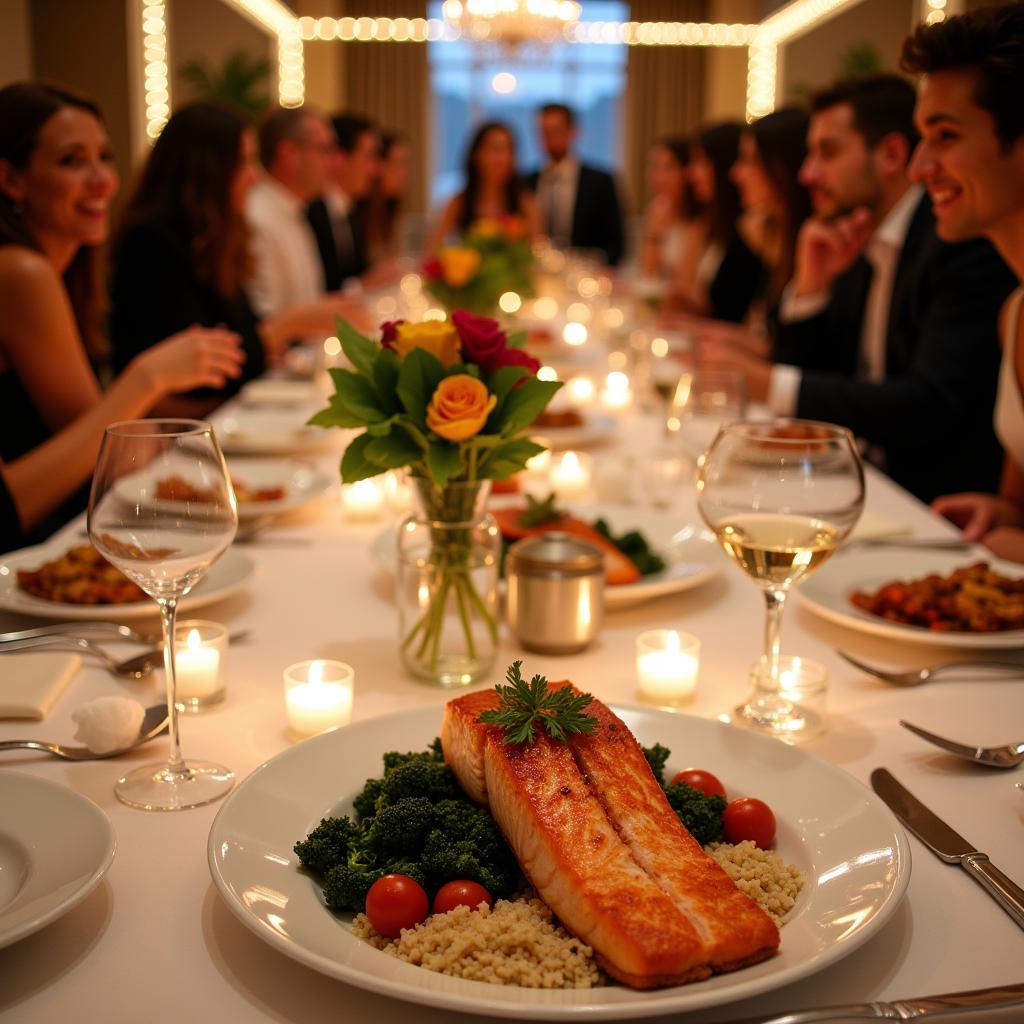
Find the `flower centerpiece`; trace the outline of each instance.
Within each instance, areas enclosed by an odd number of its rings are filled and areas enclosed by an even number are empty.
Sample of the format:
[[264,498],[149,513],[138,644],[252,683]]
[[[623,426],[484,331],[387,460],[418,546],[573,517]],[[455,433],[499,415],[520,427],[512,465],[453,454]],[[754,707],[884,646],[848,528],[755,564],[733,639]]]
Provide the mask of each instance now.
[[561,385],[536,378],[539,363],[520,347],[521,337],[507,335],[496,321],[459,310],[446,321],[384,323],[380,341],[373,341],[339,320],[338,338],[353,369],[331,369],[335,393],[310,422],[321,427],[364,428],[347,446],[340,465],[343,483],[353,483],[402,466],[409,471],[420,505],[420,513],[407,519],[399,532],[398,594],[402,660],[415,675],[447,685],[467,684],[489,669],[497,645],[497,575],[501,541],[495,523],[484,510],[490,481],[508,479],[544,448],[526,437],[527,430]]
[[510,291],[527,298],[533,294],[533,254],[526,223],[522,217],[507,215],[498,218],[481,218],[471,224],[460,245],[442,247],[436,256],[428,260],[423,267],[424,288],[449,310],[460,309],[486,315],[494,311],[502,294]]

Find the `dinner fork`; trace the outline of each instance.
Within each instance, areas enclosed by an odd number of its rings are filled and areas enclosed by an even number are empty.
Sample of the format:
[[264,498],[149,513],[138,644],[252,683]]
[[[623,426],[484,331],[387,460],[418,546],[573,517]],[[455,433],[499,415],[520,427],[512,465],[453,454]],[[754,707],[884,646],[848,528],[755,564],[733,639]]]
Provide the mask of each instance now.
[[900,720],[900,725],[929,742],[962,758],[985,766],[1001,768],[1014,768],[1024,762],[1024,742],[1007,744],[993,747],[973,747],[944,738],[912,724],[904,720]]
[[161,662],[162,651],[155,649],[119,662],[105,650],[86,638],[61,635],[49,635],[10,641],[0,645],[0,654],[30,651],[66,651],[94,657],[100,660],[112,674],[138,680],[144,678]]
[[916,686],[927,682],[941,673],[964,668],[995,669],[1014,672],[1024,676],[1024,662],[1017,662],[976,659],[965,659],[927,667],[917,670],[893,671],[881,669],[867,664],[847,653],[837,649],[836,653],[846,661],[866,673],[896,686]]

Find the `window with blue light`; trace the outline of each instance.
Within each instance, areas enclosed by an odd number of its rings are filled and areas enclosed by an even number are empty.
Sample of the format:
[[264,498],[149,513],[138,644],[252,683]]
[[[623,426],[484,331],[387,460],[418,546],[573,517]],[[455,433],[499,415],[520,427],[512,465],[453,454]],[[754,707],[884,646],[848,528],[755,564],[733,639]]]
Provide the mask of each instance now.
[[[627,47],[623,44],[571,44],[563,41],[547,47],[525,46],[512,55],[497,45],[460,40],[452,42],[438,41],[427,43],[431,91],[432,138],[430,201],[434,207],[462,189],[464,152],[477,125],[486,120],[499,120],[509,125],[516,139],[519,168],[524,173],[540,168],[545,158],[537,137],[536,110],[546,102],[564,102],[576,112],[579,131],[577,150],[582,160],[613,171],[618,170],[622,98],[625,86]],[[629,4],[617,0],[584,0],[581,11],[584,21],[628,21]],[[437,0],[428,5],[430,17],[441,18],[441,3]]]

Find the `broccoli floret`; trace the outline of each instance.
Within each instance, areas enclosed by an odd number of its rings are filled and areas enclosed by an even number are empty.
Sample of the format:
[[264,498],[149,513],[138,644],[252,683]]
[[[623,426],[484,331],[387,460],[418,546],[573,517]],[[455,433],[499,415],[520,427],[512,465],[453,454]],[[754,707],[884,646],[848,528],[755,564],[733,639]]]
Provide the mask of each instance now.
[[324,877],[323,888],[325,902],[330,909],[337,911],[351,910],[361,912],[365,911],[365,901],[367,892],[376,880],[388,873],[386,868],[376,866],[369,862],[363,853],[357,850],[350,852],[347,861],[332,868]]
[[413,797],[424,797],[433,803],[458,796],[452,771],[443,763],[422,758],[404,761],[387,772],[382,782],[380,796],[377,802],[378,811],[404,798]]
[[655,743],[653,747],[643,747],[642,750],[645,757],[648,762],[656,779],[663,788],[665,787],[664,776],[664,769],[671,752],[670,750],[659,743]]
[[444,762],[440,739],[438,736],[425,751],[403,753],[395,751],[385,753],[383,757],[384,771],[385,775],[394,768],[413,761]]
[[392,858],[414,855],[420,850],[427,836],[434,826],[433,804],[425,797],[405,797],[383,808],[370,820],[364,836],[363,848],[380,862]]
[[362,792],[354,799],[354,808],[360,820],[374,816],[377,802],[381,793],[382,779],[367,779]]
[[435,737],[431,744],[429,749],[434,760],[444,762],[444,755],[440,737]]
[[319,875],[324,875],[335,866],[346,861],[350,850],[360,831],[347,816],[340,818],[324,818],[310,833],[305,840],[297,843],[293,848],[304,868]]
[[432,887],[438,887],[445,882],[458,879],[475,881],[484,886],[493,898],[505,898],[512,895],[517,887],[517,875],[515,862],[505,845],[498,847],[467,840],[455,840],[438,829],[430,833],[424,846],[420,862],[427,875]]
[[679,817],[683,825],[702,846],[722,840],[723,835],[722,816],[727,804],[726,798],[719,796],[707,796],[683,782],[667,786],[665,791],[668,801]]
[[487,810],[466,800],[454,799],[441,800],[434,807],[434,817],[435,827],[453,839],[480,839],[485,837],[501,843],[503,840],[495,822]]

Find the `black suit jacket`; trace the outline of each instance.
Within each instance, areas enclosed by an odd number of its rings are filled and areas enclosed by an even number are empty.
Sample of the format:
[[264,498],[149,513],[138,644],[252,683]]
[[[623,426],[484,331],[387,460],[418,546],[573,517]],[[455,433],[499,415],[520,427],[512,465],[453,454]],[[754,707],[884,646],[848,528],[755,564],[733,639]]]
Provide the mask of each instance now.
[[846,425],[859,437],[884,449],[887,473],[897,482],[927,503],[942,494],[973,490],[993,492],[998,488],[1003,456],[992,425],[1001,354],[997,326],[1000,307],[1018,281],[988,241],[980,239],[958,244],[943,243],[936,235],[930,200],[925,196],[915,210],[895,273],[886,344],[886,379],[876,383],[857,379],[861,330],[872,269],[862,258],[836,280],[828,306],[817,317],[778,326],[775,360],[803,368],[796,414]]
[[365,244],[359,224],[355,218],[349,216],[349,226],[354,246],[347,252],[340,251],[336,241],[334,229],[328,207],[323,199],[317,199],[307,208],[307,218],[314,232],[324,272],[325,287],[328,292],[339,290],[347,279],[360,276],[368,267],[365,251]]
[[[611,174],[592,166],[580,164],[570,238],[571,247],[599,249],[604,252],[608,265],[615,266],[620,263],[625,253],[624,230],[622,212],[614,179]],[[527,176],[527,185],[536,192],[539,181],[539,171]]]

